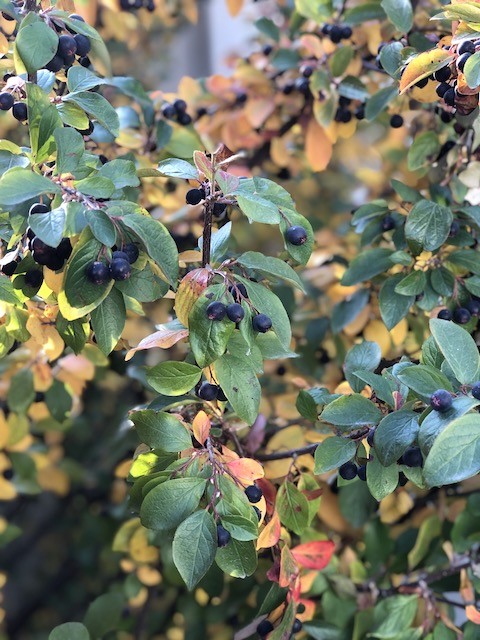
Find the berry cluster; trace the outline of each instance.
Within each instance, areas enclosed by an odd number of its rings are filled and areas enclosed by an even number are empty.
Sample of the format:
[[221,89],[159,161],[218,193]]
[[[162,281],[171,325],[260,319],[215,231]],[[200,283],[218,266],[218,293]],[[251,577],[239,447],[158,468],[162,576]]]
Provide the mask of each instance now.
[[[213,301],[206,307],[206,314],[209,320],[214,321],[221,321],[226,317],[237,325],[242,321],[245,315],[245,310],[239,302],[235,302],[227,305],[219,301]],[[255,332],[266,333],[272,328],[272,320],[267,314],[259,313],[252,318],[252,326]],[[245,298],[248,296],[242,296]]]
[[[260,622],[257,627],[256,630],[260,638],[265,638],[274,630],[274,626],[271,621],[267,618],[266,618]],[[292,634],[298,633],[302,630],[303,626],[302,622],[299,618],[295,618],[293,623],[292,630]],[[304,609],[305,611],[304,605],[300,604],[297,608],[298,613],[303,613]],[[293,639],[293,635],[289,637]]]
[[123,246],[121,250],[114,249],[112,253],[111,260],[109,264],[99,260],[92,262],[87,266],[85,271],[87,279],[92,283],[98,285],[102,285],[106,284],[112,280],[119,281],[127,280],[131,275],[131,264],[135,263],[139,255],[138,247],[134,243],[130,243]]
[[[20,122],[26,121],[28,116],[26,103],[20,101],[16,101],[12,93],[5,91],[0,92],[0,111],[8,111],[12,110],[12,116]],[[8,79],[9,76],[6,76],[3,80]]]
[[[72,252],[72,246],[69,238],[63,238],[57,247],[51,247],[36,236],[31,227],[27,232],[28,246],[32,254],[33,259],[38,265],[45,266],[54,271],[62,269],[66,261],[70,256]],[[46,204],[38,202],[32,205],[29,211],[29,216],[36,215],[43,215],[50,212],[50,207]]]
[[[54,73],[56,73],[63,69],[67,69],[72,66],[77,57],[81,65],[88,66],[90,62],[87,57],[91,49],[91,43],[89,38],[82,34],[74,34],[70,33],[60,35],[56,53],[46,66],[46,69]],[[69,19],[77,20],[83,22],[83,18],[79,15],[75,14],[71,14]]]
[[190,125],[192,121],[192,117],[188,114],[187,109],[187,104],[183,99],[178,99],[171,103],[165,103],[162,107],[161,111],[163,116],[168,120],[173,120],[177,122],[182,126],[186,126]]
[[475,317],[476,318],[480,317],[480,299],[474,297],[463,306],[459,306],[451,310],[447,308],[441,309],[436,316],[440,319],[448,321],[453,321],[458,324],[462,325],[467,324]]
[[332,43],[337,44],[341,42],[341,40],[349,40],[352,36],[352,29],[349,25],[329,24],[324,24],[322,28],[322,34],[328,36]]
[[155,9],[155,4],[154,0],[120,0],[120,10],[125,11],[138,10],[144,8],[148,10],[146,11],[153,12]]

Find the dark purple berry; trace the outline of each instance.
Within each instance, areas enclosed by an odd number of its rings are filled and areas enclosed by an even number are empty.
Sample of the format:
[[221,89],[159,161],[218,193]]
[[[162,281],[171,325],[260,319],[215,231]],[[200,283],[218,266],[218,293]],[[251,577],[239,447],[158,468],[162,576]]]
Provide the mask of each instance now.
[[293,624],[292,631],[293,633],[297,633],[301,631],[303,627],[303,625],[302,621],[297,618],[296,617]]
[[64,61],[63,57],[58,54],[55,54],[51,60],[46,64],[45,68],[49,71],[56,73],[62,69],[64,65]]
[[126,253],[125,252],[118,250],[116,250],[112,252],[112,260],[121,259],[128,261],[128,257]]
[[272,632],[274,628],[273,624],[267,619],[263,619],[257,626],[256,631],[260,637],[261,638],[265,638],[268,634]]
[[17,260],[13,260],[3,265],[0,269],[3,274],[7,276],[12,276],[15,272],[18,265],[18,264]]
[[416,83],[415,82],[415,86],[419,88],[423,88],[428,84],[429,78],[427,77],[420,80]]
[[341,27],[336,25],[332,25],[330,30],[328,34],[330,39],[332,43],[337,44],[341,41],[342,37],[342,29]]
[[130,244],[125,245],[122,250],[127,256],[127,258],[130,264],[131,264],[135,263],[139,256],[139,250],[137,246],[133,243],[128,243]]
[[436,88],[436,92],[439,97],[442,98],[445,96],[446,92],[450,90],[451,88],[449,84],[445,82],[440,83]]
[[404,473],[400,471],[399,476],[399,480],[398,482],[399,486],[403,487],[404,486],[408,483],[408,479]]
[[471,319],[471,315],[467,308],[461,307],[459,307],[455,309],[453,313],[453,317],[454,321],[458,324],[467,324]]
[[455,237],[458,233],[460,230],[460,224],[458,220],[454,220],[451,225],[450,228],[449,233],[449,237]]
[[471,53],[469,54],[475,53],[476,48],[474,43],[470,40],[466,40],[459,45],[457,51],[458,54],[461,55],[465,53]]
[[355,463],[351,462],[347,462],[339,467],[339,474],[343,480],[350,480],[354,479],[357,475],[357,467]]
[[469,311],[472,316],[479,316],[480,314],[480,301],[478,300],[470,300],[469,302],[465,304],[465,308]]
[[248,499],[250,503],[258,503],[261,499],[263,495],[263,493],[261,489],[255,484],[248,486],[245,490],[245,494]]
[[246,288],[243,283],[237,283],[236,286],[232,285],[229,287],[229,291],[232,295],[236,303],[237,302],[241,302],[242,299],[248,298],[248,293]]
[[238,323],[243,319],[245,315],[245,311],[241,304],[237,303],[232,303],[227,306],[226,310],[226,314],[229,319],[233,322]]
[[261,313],[253,317],[252,321],[252,325],[254,330],[261,333],[265,333],[269,331],[272,327],[272,321],[270,317],[265,314]]
[[206,382],[202,382],[198,389],[197,396],[202,399],[208,401],[212,401],[217,399],[218,395],[219,387],[216,385],[210,383]]
[[305,228],[299,225],[295,225],[288,228],[285,233],[285,237],[288,242],[296,246],[303,245],[307,240],[307,232]]
[[161,111],[162,111],[162,115],[167,119],[171,119],[175,118],[176,114],[176,111],[172,104],[166,103],[168,104],[163,105]]
[[371,448],[374,444],[374,442],[375,428],[371,428],[367,436],[367,442]]
[[363,481],[366,481],[367,477],[367,465],[365,464],[360,466],[359,465],[357,472],[359,479]]
[[88,37],[82,34],[77,34],[73,37],[76,43],[76,55],[81,57],[85,57],[89,53],[91,49],[91,43]]
[[351,38],[353,32],[351,27],[349,26],[342,26],[341,29],[341,39],[343,40],[347,40]]
[[434,79],[438,82],[443,83],[449,80],[451,76],[451,71],[449,66],[445,66],[438,70],[434,73]]
[[205,197],[205,192],[203,188],[194,188],[189,190],[186,194],[186,200],[187,204],[192,205],[196,205],[200,203]]
[[50,255],[45,263],[46,267],[53,271],[57,271],[61,269],[64,265],[65,259],[54,251]]
[[27,121],[28,116],[28,112],[26,103],[22,102],[15,102],[12,109],[12,113],[15,119],[21,122]]
[[438,412],[442,413],[447,411],[451,408],[453,403],[453,399],[451,393],[444,389],[439,389],[433,393],[430,399],[430,404],[433,409]]
[[409,447],[404,453],[402,457],[404,465],[410,467],[410,468],[421,467],[423,463],[423,457],[421,451],[419,447]]
[[112,260],[110,264],[110,270],[111,276],[114,280],[119,281],[127,280],[131,274],[131,266],[127,259],[120,258]]
[[391,116],[390,121],[390,127],[395,128],[399,128],[403,126],[404,122],[404,121],[403,117],[399,114],[395,114]]
[[7,92],[1,92],[0,95],[0,110],[4,111],[8,111],[9,110],[13,107],[14,101],[13,95]]
[[230,541],[231,539],[231,535],[221,524],[217,524],[217,543],[219,548],[225,547]]
[[448,88],[448,89],[443,95],[443,99],[445,103],[449,106],[455,106],[456,94],[454,89],[452,88]]
[[225,304],[221,302],[217,301],[213,301],[207,306],[206,310],[206,314],[209,320],[217,321],[221,321],[225,317],[227,308]]
[[185,112],[187,108],[187,104],[184,100],[180,99],[176,99],[172,105],[175,110],[177,114],[183,113]]
[[88,280],[94,284],[99,285],[106,284],[111,280],[111,276],[110,271],[108,265],[104,263],[99,261],[95,261],[87,266],[86,271],[86,276]]
[[480,400],[480,382],[475,382],[477,383],[474,383],[471,390],[472,394],[472,395],[475,399]]
[[438,318],[444,320],[451,321],[453,317],[452,313],[449,309],[445,308],[439,311],[437,315]]
[[192,122],[192,117],[187,113],[186,112],[178,114],[178,123],[183,126],[187,126],[191,124]]
[[456,65],[459,70],[463,72],[466,63],[469,58],[470,58],[472,54],[468,52],[466,52],[458,57],[456,61]]
[[33,288],[39,288],[43,281],[43,274],[41,270],[35,269],[31,269],[26,272],[25,277],[25,283],[29,286]]
[[383,232],[384,231],[389,231],[395,228],[395,219],[390,215],[386,215],[382,220],[381,224]]
[[227,204],[225,203],[215,202],[212,209],[212,213],[214,217],[218,219],[222,218],[225,214],[227,209]]
[[68,58],[73,55],[77,52],[77,45],[76,41],[74,37],[70,35],[61,35],[59,38],[57,53],[59,55],[63,58]]
[[64,260],[67,260],[70,256],[72,252],[72,246],[69,238],[63,238],[60,243],[56,249],[56,253]]
[[40,203],[35,203],[30,207],[29,211],[29,215],[33,215],[40,214],[48,213],[50,211],[50,207],[46,204]]

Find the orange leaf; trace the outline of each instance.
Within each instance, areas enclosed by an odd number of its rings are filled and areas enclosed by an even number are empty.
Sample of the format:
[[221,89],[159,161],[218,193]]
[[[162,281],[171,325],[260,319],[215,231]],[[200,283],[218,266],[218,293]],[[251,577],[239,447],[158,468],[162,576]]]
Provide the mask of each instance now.
[[229,472],[241,483],[248,486],[252,484],[257,479],[262,478],[264,474],[264,470],[261,464],[254,460],[249,458],[240,458],[240,459],[231,461],[227,465]]
[[280,538],[281,532],[281,526],[279,517],[277,512],[275,511],[270,521],[266,525],[260,534],[257,541],[257,550],[264,548],[268,548],[272,547],[277,543]]
[[289,587],[296,579],[299,573],[299,568],[289,548],[285,545],[282,549],[281,554],[280,566],[279,585],[281,587]]
[[175,298],[175,311],[178,318],[184,326],[188,327],[188,318],[191,310],[196,301],[207,286],[209,274],[208,269],[200,268],[187,273],[180,283]]
[[332,541],[324,540],[326,541],[314,541],[299,545],[292,550],[292,555],[297,563],[303,567],[308,569],[321,570],[325,568],[329,563],[333,554],[335,546]]
[[184,328],[172,328],[167,325],[160,325],[160,329],[156,332],[142,339],[138,345],[127,352],[125,360],[130,360],[137,351],[155,348],[160,348],[167,349],[188,336],[188,329]]
[[308,124],[306,133],[305,148],[306,157],[311,167],[314,171],[323,171],[328,165],[332,155],[332,144],[324,130],[317,122],[315,118],[311,118]]
[[455,57],[446,50],[440,48],[436,48],[429,51],[423,52],[414,58],[406,67],[400,81],[399,90],[401,94],[406,91],[420,80],[427,77],[436,71],[450,63]]
[[205,175],[208,180],[211,180],[213,175],[213,166],[211,162],[207,157],[205,153],[199,151],[195,151],[193,156],[194,162],[199,172]]
[[195,417],[192,423],[192,427],[195,439],[201,444],[203,445],[209,436],[211,426],[210,419],[204,411],[199,411]]
[[468,619],[469,620],[475,624],[480,626],[480,612],[474,605],[470,605],[466,607],[465,612]]
[[243,6],[243,0],[227,0],[227,4],[228,10],[231,16],[234,17],[240,12]]

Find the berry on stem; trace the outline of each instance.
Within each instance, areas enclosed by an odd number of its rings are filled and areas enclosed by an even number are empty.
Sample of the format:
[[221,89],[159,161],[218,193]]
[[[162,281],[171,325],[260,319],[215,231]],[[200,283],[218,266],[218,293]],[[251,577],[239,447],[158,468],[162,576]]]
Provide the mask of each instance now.
[[419,447],[409,447],[404,453],[402,457],[403,463],[406,466],[411,467],[409,468],[421,467],[423,463],[423,457],[421,451]]
[[227,306],[226,310],[226,314],[229,319],[233,322],[238,323],[243,319],[245,315],[245,311],[242,306],[238,303],[232,303]]
[[303,245],[307,240],[307,232],[305,228],[299,225],[295,225],[288,228],[285,233],[285,237],[288,242],[296,246]]
[[444,320],[451,321],[453,317],[452,313],[449,309],[445,308],[440,310],[437,315],[438,318]]
[[206,312],[208,319],[215,321],[221,321],[225,317],[227,309],[226,305],[224,303],[217,301],[213,301],[206,307]]
[[197,396],[202,399],[208,401],[212,401],[216,399],[218,395],[219,390],[218,386],[205,381],[201,383],[201,384],[197,392]]
[[339,474],[343,480],[350,480],[354,479],[357,475],[358,470],[356,464],[352,462],[347,462],[339,467]]
[[15,119],[21,122],[27,121],[28,116],[28,112],[26,103],[20,102],[15,102],[12,109],[12,113]]
[[205,193],[204,189],[197,188],[193,188],[188,191],[186,195],[186,200],[187,204],[192,205],[196,205],[200,203],[205,197]]
[[48,205],[41,203],[35,203],[30,207],[29,211],[29,215],[33,215],[47,213],[50,211],[50,207]]
[[252,321],[252,325],[254,330],[261,333],[265,333],[269,331],[272,327],[272,321],[270,317],[265,314],[261,313],[253,317]]
[[366,481],[367,477],[367,465],[365,464],[360,466],[359,465],[357,472],[359,479],[363,481]]
[[440,389],[435,391],[430,398],[430,404],[433,409],[441,413],[448,411],[452,407],[453,401],[452,396],[450,392],[444,389]]
[[293,633],[297,633],[301,631],[303,627],[303,623],[297,618],[296,617],[293,624],[292,631]]
[[221,524],[217,524],[217,543],[219,548],[225,547],[230,541],[231,537],[231,535]]
[[95,261],[88,265],[86,269],[86,276],[89,281],[94,284],[99,285],[106,284],[111,280],[111,276],[110,271],[108,265],[100,261]]
[[1,92],[0,95],[0,110],[4,111],[8,111],[9,110],[13,107],[14,101],[13,95],[7,92]]
[[110,272],[113,279],[117,281],[121,281],[125,280],[129,278],[131,274],[131,268],[130,264],[127,259],[117,258],[111,261],[110,268]]
[[245,494],[247,497],[250,503],[258,503],[261,499],[263,495],[263,493],[261,489],[255,484],[248,486],[245,490]]
[[33,288],[39,288],[43,281],[43,274],[41,270],[35,269],[31,269],[26,272],[25,277],[25,283],[29,286]]
[[395,114],[391,116],[390,121],[390,127],[395,128],[400,128],[404,125],[404,121],[403,117],[399,114]]
[[474,383],[471,390],[472,394],[472,395],[475,399],[480,400],[480,382],[475,382],[477,383]]
[[453,314],[453,318],[456,323],[461,324],[467,324],[471,319],[471,315],[468,309],[463,307],[459,307],[454,310]]
[[133,243],[127,243],[122,249],[122,250],[127,256],[127,258],[130,264],[134,264],[138,258],[139,256],[139,250],[137,246]]
[[261,638],[265,638],[268,634],[272,632],[274,628],[273,624],[267,619],[263,619],[257,626],[256,631],[260,637]]

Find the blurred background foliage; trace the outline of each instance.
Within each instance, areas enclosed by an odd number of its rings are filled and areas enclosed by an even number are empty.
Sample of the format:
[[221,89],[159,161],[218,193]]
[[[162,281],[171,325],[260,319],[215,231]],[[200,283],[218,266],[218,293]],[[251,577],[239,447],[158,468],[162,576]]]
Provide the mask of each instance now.
[[[110,158],[132,154],[141,166],[167,154],[189,157],[193,149],[202,147],[198,135],[225,143],[232,151],[248,149],[244,165],[235,167],[238,173],[264,174],[280,182],[295,198],[298,210],[308,217],[316,232],[317,247],[303,275],[310,294],[303,299],[288,289],[277,288],[292,319],[298,359],[269,362],[262,380],[264,395],[262,408],[268,440],[267,452],[317,441],[320,434],[309,430],[294,406],[299,390],[320,383],[332,391],[345,388],[341,366],[344,354],[359,337],[379,342],[386,363],[405,353],[415,357],[422,342],[424,325],[412,317],[387,331],[374,304],[368,304],[337,334],[330,332],[329,317],[333,305],[350,297],[357,288],[338,284],[348,262],[357,252],[358,242],[349,225],[351,210],[376,197],[399,199],[389,185],[392,177],[418,189],[442,180],[453,164],[463,161],[459,153],[440,153],[453,131],[437,117],[431,85],[398,98],[372,123],[354,118],[319,128],[312,114],[322,104],[307,102],[301,91],[287,92],[284,87],[300,78],[303,61],[334,55],[337,45],[310,33],[316,30],[308,21],[302,33],[295,29],[296,16],[290,3],[226,1],[156,0],[153,9],[125,10],[117,0],[62,1],[63,8],[81,13],[105,37],[116,75],[137,77],[151,94],[158,107],[177,96],[185,100],[195,123],[189,128],[163,118],[155,127],[145,126],[140,108],[126,98],[112,97],[120,109],[123,130],[115,146],[100,137],[90,144]],[[145,305],[145,317],[130,317],[117,349],[107,360],[93,345],[83,356],[62,356],[53,349],[53,374],[74,389],[73,408],[67,419],[54,420],[40,395],[29,411],[29,422],[0,411],[0,497],[3,501],[0,522],[1,609],[2,639],[43,640],[57,623],[81,618],[89,603],[100,594],[122,592],[128,601],[121,613],[120,629],[110,637],[191,640],[232,638],[232,630],[250,622],[267,589],[264,570],[244,581],[228,579],[220,571],[213,573],[190,595],[183,586],[166,549],[159,552],[137,520],[130,520],[125,479],[138,441],[126,422],[127,411],[153,397],[146,388],[141,366],[176,357],[185,347],[177,344],[170,352],[144,351],[125,363],[125,348],[133,347],[169,317],[169,301]],[[436,513],[436,496],[425,499],[421,492],[399,491],[381,502],[378,519],[368,520],[378,507],[366,489],[363,497],[346,489],[341,500],[326,476],[320,518],[337,539],[345,541],[347,552],[328,567],[327,576],[348,560],[362,573],[361,564],[395,548],[399,574],[407,569],[401,559],[412,549],[419,526]],[[200,208],[185,206],[186,185],[163,178],[144,181],[140,201],[171,228],[186,265],[201,232]],[[379,44],[390,39],[394,29],[388,21],[376,20],[355,24],[352,55],[348,52],[331,84],[338,88],[343,77],[370,72],[365,82],[370,95],[385,86],[385,75],[374,66]],[[281,250],[280,238],[272,237],[270,227],[258,225],[253,236],[247,221],[238,219],[235,237],[241,247],[273,254]],[[414,132],[421,127],[434,130],[438,140],[435,159],[425,157],[413,174],[409,169],[409,150]],[[352,595],[338,577],[337,590],[324,605],[327,620],[340,626],[354,608]],[[35,345],[29,342],[1,362],[0,398],[5,399],[10,373]],[[0,116],[0,136],[21,143],[25,131],[8,113]],[[289,472],[290,459],[265,463],[267,478],[278,478]],[[445,503],[448,530],[465,508],[465,499]],[[415,47],[428,39],[428,12],[419,10]],[[390,128],[390,115],[401,112],[409,127]],[[313,470],[313,458],[307,454],[297,459],[298,468]],[[326,577],[317,576],[311,592],[324,593]],[[443,553],[439,541],[428,552],[432,558]],[[3,33],[11,33],[12,23],[1,19]],[[478,525],[478,503],[469,504]],[[465,483],[467,491],[478,487],[475,479]],[[367,524],[364,541],[359,545],[361,527]],[[34,374],[42,379],[40,364]]]

